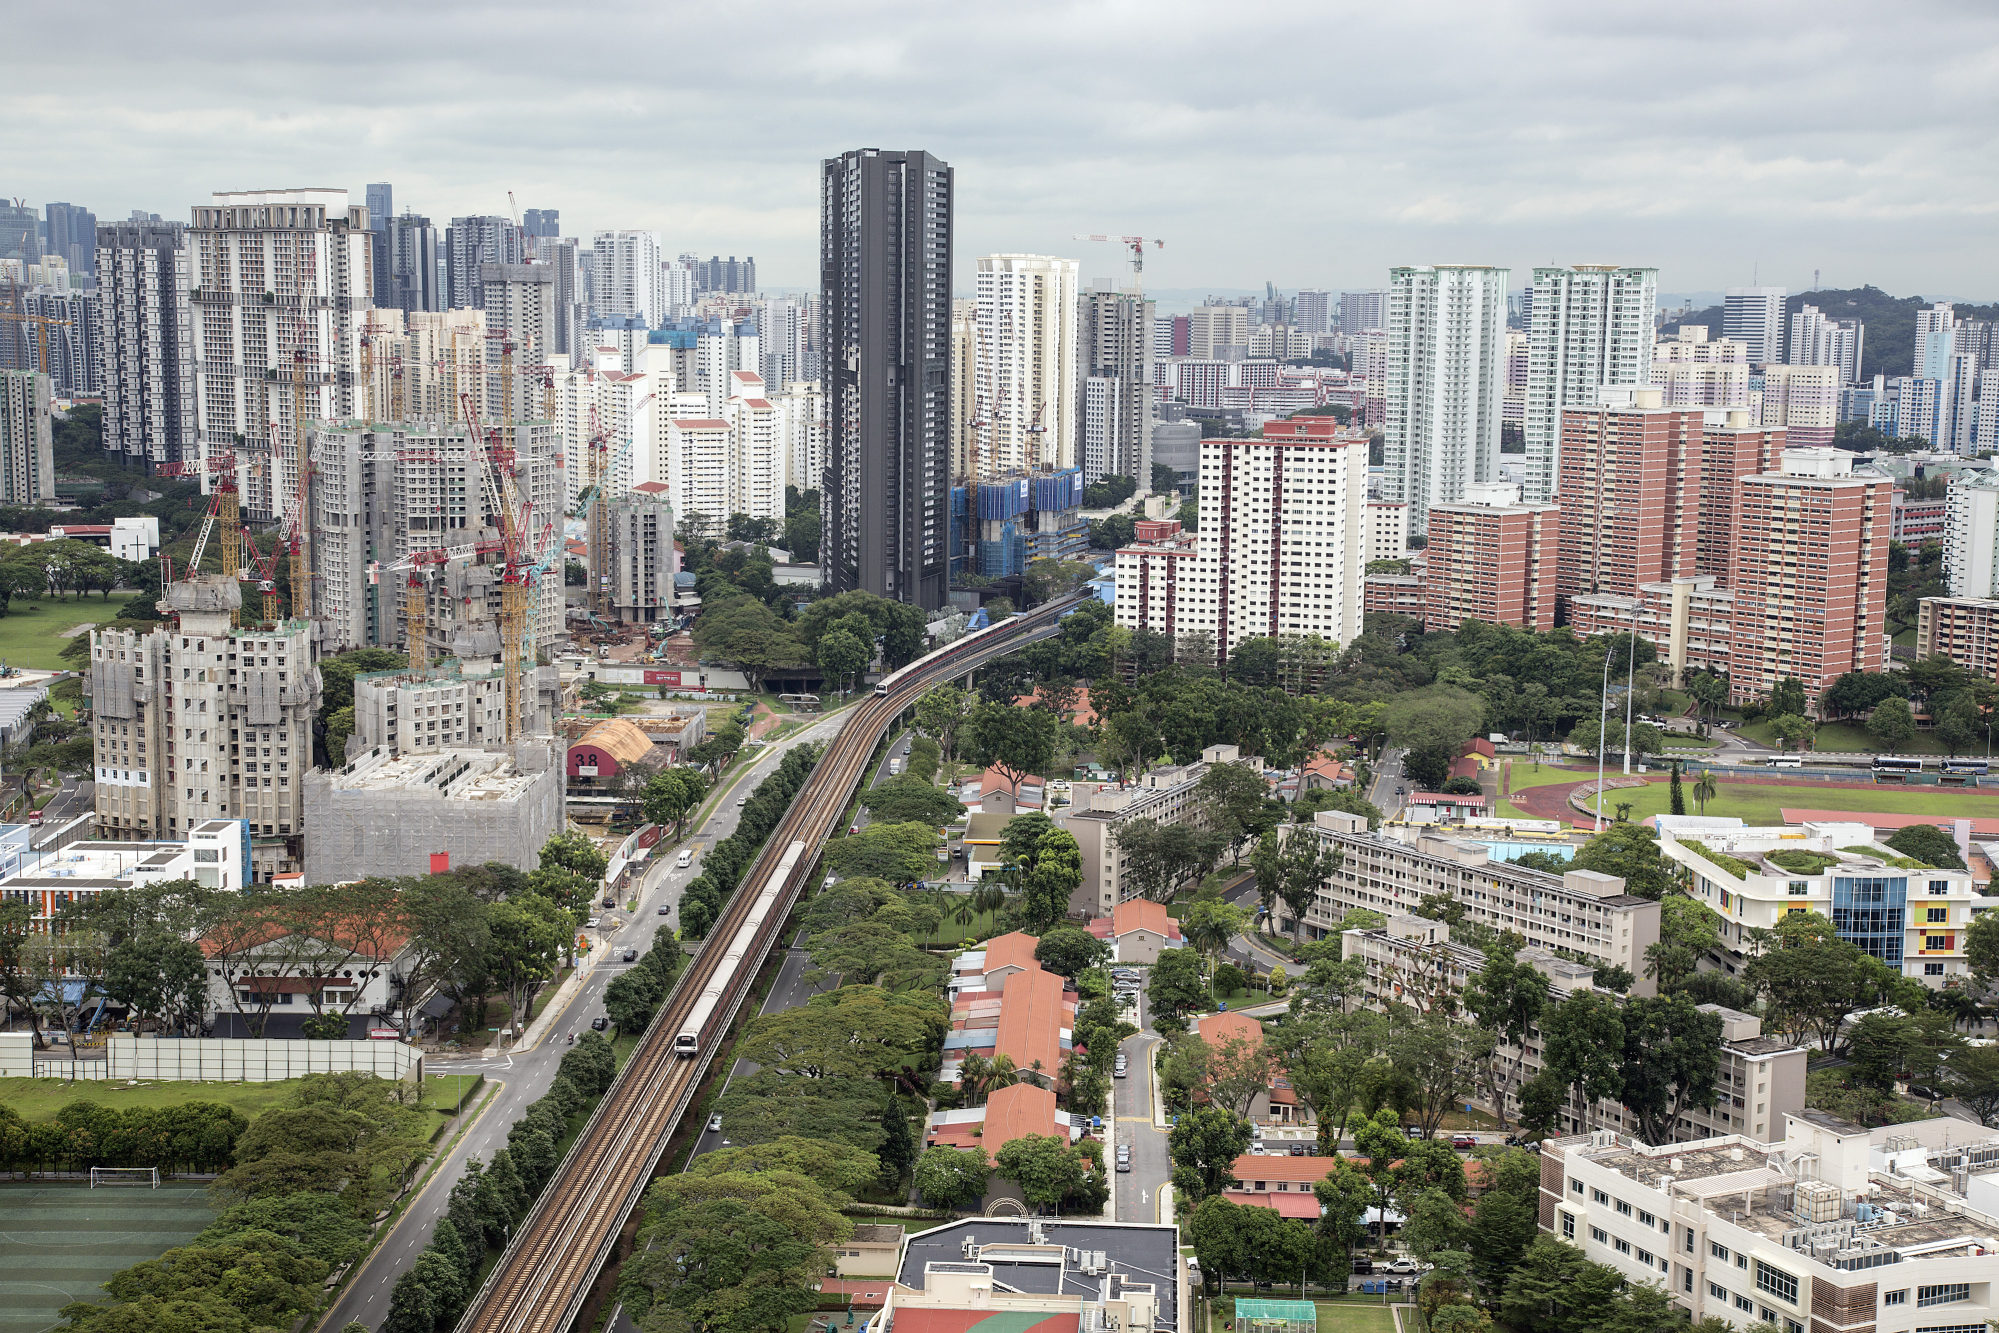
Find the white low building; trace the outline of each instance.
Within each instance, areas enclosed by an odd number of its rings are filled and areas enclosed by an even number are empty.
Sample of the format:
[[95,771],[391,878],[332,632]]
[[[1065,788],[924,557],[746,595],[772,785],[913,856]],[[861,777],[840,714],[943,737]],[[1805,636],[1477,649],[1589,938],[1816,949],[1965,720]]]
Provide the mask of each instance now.
[[48,852],[25,851],[16,871],[0,879],[0,901],[29,904],[35,928],[44,930],[62,906],[106,892],[186,879],[210,888],[236,890],[243,888],[250,843],[243,820],[211,819],[195,825],[185,842],[147,841],[77,841]]
[[1959,1119],[1941,1118],[1869,1130],[1823,1112],[1807,1110],[1785,1116],[1783,1141],[1771,1145],[1740,1135],[1651,1147],[1608,1130],[1543,1142],[1539,1226],[1634,1281],[1662,1288],[1694,1321],[1714,1317],[1739,1326],[1763,1320],[1791,1333],[1986,1333],[1998,1309],[1994,1290],[1999,1261],[1999,1133]]

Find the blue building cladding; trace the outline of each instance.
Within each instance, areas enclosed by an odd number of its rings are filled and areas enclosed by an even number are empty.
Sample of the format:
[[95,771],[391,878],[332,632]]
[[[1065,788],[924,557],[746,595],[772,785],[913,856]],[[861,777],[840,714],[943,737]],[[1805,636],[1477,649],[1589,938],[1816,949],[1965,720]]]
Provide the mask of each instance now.
[[1056,472],[1008,477],[952,487],[947,538],[955,575],[973,573],[993,579],[1023,574],[1034,559],[1080,559],[1087,550],[1088,529],[1079,512],[1083,489],[1081,469],[1070,468]]
[[1906,908],[1906,877],[1883,876],[1833,876],[1831,918],[1839,936],[1898,970],[1902,964]]
[[690,329],[668,328],[649,329],[647,340],[649,345],[660,345],[682,350],[692,350],[696,344],[696,333]]

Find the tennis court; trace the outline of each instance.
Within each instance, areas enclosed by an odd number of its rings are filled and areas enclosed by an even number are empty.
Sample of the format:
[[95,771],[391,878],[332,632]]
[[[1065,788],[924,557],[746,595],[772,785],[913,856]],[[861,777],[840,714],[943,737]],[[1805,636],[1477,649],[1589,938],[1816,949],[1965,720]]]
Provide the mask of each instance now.
[[185,1243],[209,1225],[216,1215],[201,1185],[175,1184],[91,1188],[82,1182],[0,1184],[0,1333],[40,1333],[61,1323],[58,1311],[71,1300],[103,1299],[101,1284],[120,1269],[158,1257],[168,1249]]

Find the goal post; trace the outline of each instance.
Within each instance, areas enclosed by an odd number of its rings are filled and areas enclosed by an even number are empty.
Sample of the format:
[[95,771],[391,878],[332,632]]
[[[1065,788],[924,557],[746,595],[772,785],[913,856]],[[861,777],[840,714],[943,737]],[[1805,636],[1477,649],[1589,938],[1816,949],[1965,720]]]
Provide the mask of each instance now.
[[102,1186],[134,1186],[159,1188],[159,1172],[157,1167],[91,1167],[90,1172],[90,1185],[92,1189]]

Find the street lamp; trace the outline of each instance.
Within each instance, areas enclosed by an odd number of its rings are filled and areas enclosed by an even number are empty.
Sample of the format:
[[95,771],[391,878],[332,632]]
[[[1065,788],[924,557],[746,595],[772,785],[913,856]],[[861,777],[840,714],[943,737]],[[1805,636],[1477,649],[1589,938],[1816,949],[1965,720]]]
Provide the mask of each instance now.
[[1604,661],[1602,691],[1600,698],[1599,759],[1594,832],[1601,832],[1603,827],[1603,804],[1604,762],[1607,745],[1608,675],[1613,650],[1607,649]]

